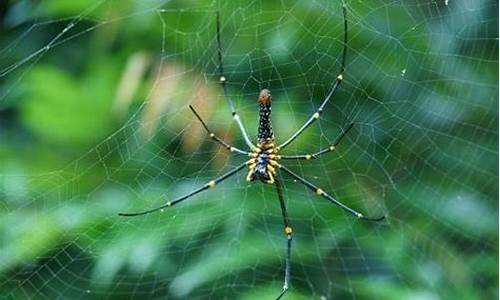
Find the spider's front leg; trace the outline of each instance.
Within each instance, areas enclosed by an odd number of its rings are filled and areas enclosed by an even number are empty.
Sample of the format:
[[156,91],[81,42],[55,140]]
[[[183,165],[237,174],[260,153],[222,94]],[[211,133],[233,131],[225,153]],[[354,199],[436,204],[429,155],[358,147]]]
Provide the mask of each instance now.
[[292,171],[283,165],[279,165],[280,169],[301,183],[314,192],[319,196],[324,198],[333,204],[337,205],[339,207],[349,213],[360,219],[368,221],[381,221],[387,217],[384,215],[380,217],[374,218],[364,216],[363,214],[353,209],[339,201],[329,194],[322,189],[313,184]]
[[214,188],[219,183],[231,177],[241,170],[250,163],[248,161],[218,177],[210,181],[204,185],[194,190],[187,194],[170,201],[169,201],[162,205],[158,207],[151,209],[139,212],[123,213],[119,213],[118,216],[132,217],[149,214],[154,212],[161,211],[166,208],[171,207],[188,199],[195,195],[204,191],[210,188]]
[[280,203],[284,225],[284,230],[286,237],[287,241],[286,256],[285,261],[284,282],[282,290],[275,300],[281,299],[284,295],[290,288],[291,264],[291,251],[293,235],[293,231],[288,215],[286,207],[284,200],[281,181],[276,179],[275,184],[277,191],[278,196]]

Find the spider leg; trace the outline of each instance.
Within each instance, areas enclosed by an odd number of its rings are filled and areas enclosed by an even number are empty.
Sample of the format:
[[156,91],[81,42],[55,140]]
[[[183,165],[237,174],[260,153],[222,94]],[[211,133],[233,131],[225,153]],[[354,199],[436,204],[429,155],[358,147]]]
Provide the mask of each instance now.
[[288,290],[290,285],[291,263],[291,250],[293,230],[291,225],[289,219],[286,207],[284,200],[281,181],[275,178],[275,183],[282,213],[284,224],[284,230],[287,240],[287,245],[285,265],[285,274],[284,282],[282,290],[276,299],[277,300],[281,299]]
[[201,117],[191,105],[189,105],[189,107],[203,126],[205,130],[206,130],[210,137],[216,141],[228,150],[232,152],[235,152],[241,154],[249,155],[250,153],[248,152],[232,146],[228,144],[223,140],[217,136],[212,132],[210,130],[206,124],[202,119]]
[[348,128],[344,131],[343,132],[332,145],[327,148],[311,154],[301,155],[281,155],[280,158],[283,159],[303,159],[307,160],[316,159],[321,155],[326,153],[335,151],[338,145],[347,134],[353,127],[355,123],[351,123]]
[[196,189],[189,193],[174,200],[166,202],[164,205],[148,210],[140,212],[130,213],[119,213],[118,216],[135,216],[144,215],[155,212],[174,205],[183,201],[201,192],[210,188],[215,188],[216,184],[230,177],[235,174],[246,166],[248,162],[245,162],[239,166],[215,179],[210,181],[201,187]]
[[299,181],[318,195],[323,197],[332,203],[336,205],[360,219],[370,221],[381,221],[386,218],[384,216],[376,218],[371,218],[367,217],[337,200],[333,197],[307,180],[301,177],[289,169],[282,165],[280,165],[280,169],[281,169],[295,179]]
[[217,40],[217,45],[219,68],[219,81],[222,87],[225,99],[231,111],[232,116],[238,125],[245,141],[248,146],[251,150],[257,147],[252,143],[242,122],[240,117],[236,111],[234,107],[233,101],[229,95],[226,83],[227,83],[227,78],[224,76],[223,65],[222,46],[220,34],[220,15],[217,11],[217,27],[216,25],[217,30],[216,34]]
[[279,149],[283,149],[293,141],[309,127],[313,123],[319,118],[324,108],[328,103],[330,99],[337,90],[339,86],[343,79],[343,74],[345,70],[345,66],[347,47],[347,16],[345,2],[342,7],[344,22],[344,44],[342,57],[341,66],[339,74],[334,82],[332,87],[323,101],[319,108],[310,117],[300,129],[296,132],[287,140],[278,147]]

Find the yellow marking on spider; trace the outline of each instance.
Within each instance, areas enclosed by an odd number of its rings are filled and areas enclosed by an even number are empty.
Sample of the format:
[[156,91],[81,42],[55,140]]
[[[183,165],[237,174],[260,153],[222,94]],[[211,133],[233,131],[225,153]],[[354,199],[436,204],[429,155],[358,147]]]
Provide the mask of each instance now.
[[316,194],[321,196],[322,194],[323,196],[325,192],[321,189],[319,187],[316,191]]
[[280,167],[279,163],[278,163],[274,160],[269,160],[269,164],[273,166]]
[[317,112],[313,114],[313,118],[318,119],[319,119],[320,115],[320,114],[321,113]]
[[208,184],[208,186],[211,188],[213,188],[217,185],[216,184],[215,180],[211,180]]
[[277,172],[276,171],[276,170],[273,166],[269,165],[267,165],[267,169],[273,173]]
[[248,173],[246,179],[248,181],[252,181],[252,179],[253,169],[251,169]]
[[286,235],[288,235],[292,234],[293,230],[292,227],[288,226],[287,227],[286,225],[285,230]]
[[275,180],[273,174],[270,172],[267,173],[270,179],[266,182],[269,184],[274,184]]

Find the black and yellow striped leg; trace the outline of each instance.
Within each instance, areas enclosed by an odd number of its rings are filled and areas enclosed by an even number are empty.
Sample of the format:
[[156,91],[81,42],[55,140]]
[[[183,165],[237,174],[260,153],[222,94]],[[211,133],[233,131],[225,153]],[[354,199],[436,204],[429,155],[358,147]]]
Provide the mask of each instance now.
[[290,176],[299,181],[313,191],[319,196],[323,197],[332,203],[338,206],[344,210],[357,217],[357,218],[369,221],[380,221],[386,218],[384,216],[376,218],[372,218],[366,217],[362,214],[349,207],[337,200],[333,197],[307,180],[301,177],[289,169],[282,165],[280,165],[280,169],[289,174]]
[[222,48],[222,44],[220,34],[220,15],[217,11],[217,17],[216,24],[217,30],[216,34],[217,40],[217,46],[219,66],[219,81],[221,85],[223,90],[224,96],[231,112],[233,118],[236,122],[241,132],[246,143],[250,149],[254,149],[255,145],[251,141],[243,124],[240,117],[235,110],[233,102],[229,95],[227,88],[227,79],[224,75],[223,64]]
[[223,140],[217,136],[212,132],[210,130],[199,114],[197,112],[190,104],[189,107],[203,126],[205,130],[206,130],[210,137],[216,141],[228,150],[232,152],[235,152],[240,154],[249,155],[250,153],[248,152],[232,146],[228,144]]
[[281,182],[276,177],[275,183],[279,200],[285,227],[284,231],[287,239],[287,245],[285,265],[285,275],[284,282],[282,290],[276,299],[277,300],[281,299],[288,290],[290,286],[291,266],[291,250],[293,231],[292,227],[290,223],[283,195],[282,187]]
[[170,201],[159,207],[144,211],[140,212],[132,213],[119,213],[118,216],[135,216],[144,215],[158,211],[170,207],[187,199],[201,192],[210,188],[214,188],[218,183],[230,177],[247,166],[247,161],[239,166],[215,179],[210,181],[201,187],[189,193],[174,200]]
[[303,159],[307,160],[316,159],[321,155],[326,153],[335,151],[338,145],[347,134],[353,127],[355,123],[351,123],[347,129],[343,131],[343,132],[332,145],[327,148],[311,154],[301,155],[281,155],[280,158],[283,159]]
[[316,111],[297,132],[293,134],[290,138],[280,145],[279,145],[278,149],[283,149],[297,138],[301,134],[312,124],[318,119],[331,98],[337,90],[339,86],[343,79],[343,74],[345,70],[345,66],[347,47],[347,41],[348,37],[347,32],[347,15],[345,3],[342,7],[343,12],[344,24],[344,45],[343,50],[340,70],[334,82],[332,87],[325,98],[320,106]]

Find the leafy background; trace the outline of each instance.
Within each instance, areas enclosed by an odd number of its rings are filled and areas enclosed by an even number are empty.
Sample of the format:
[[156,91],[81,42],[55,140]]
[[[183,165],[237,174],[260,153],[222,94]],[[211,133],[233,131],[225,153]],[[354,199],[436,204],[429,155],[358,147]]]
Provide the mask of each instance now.
[[[289,136],[314,111],[337,74],[342,32],[340,1],[320,1],[145,1],[125,0],[31,1],[3,1],[0,5],[0,293],[8,299],[120,299],[129,298],[200,299],[271,299],[281,288],[285,244],[279,208],[273,188],[259,184],[247,185],[242,175],[169,211],[134,219],[119,218],[116,212],[146,209],[188,191],[244,160],[230,155],[209,140],[186,106],[193,103],[216,132],[235,145],[244,146],[216,84],[215,11],[221,11],[226,68],[230,92],[252,134],[256,128],[256,98],[260,88],[269,87],[274,94],[273,121],[279,140]],[[293,252],[292,289],[285,299],[498,299],[498,1],[421,1],[347,1],[349,21],[349,49],[346,79],[321,121],[287,150],[291,153],[314,151],[328,145],[351,120],[357,125],[335,153],[313,162],[292,162],[289,166],[335,194],[339,199],[369,215],[387,214],[389,220],[381,224],[363,224],[319,199],[285,176],[286,196],[296,233]]]

